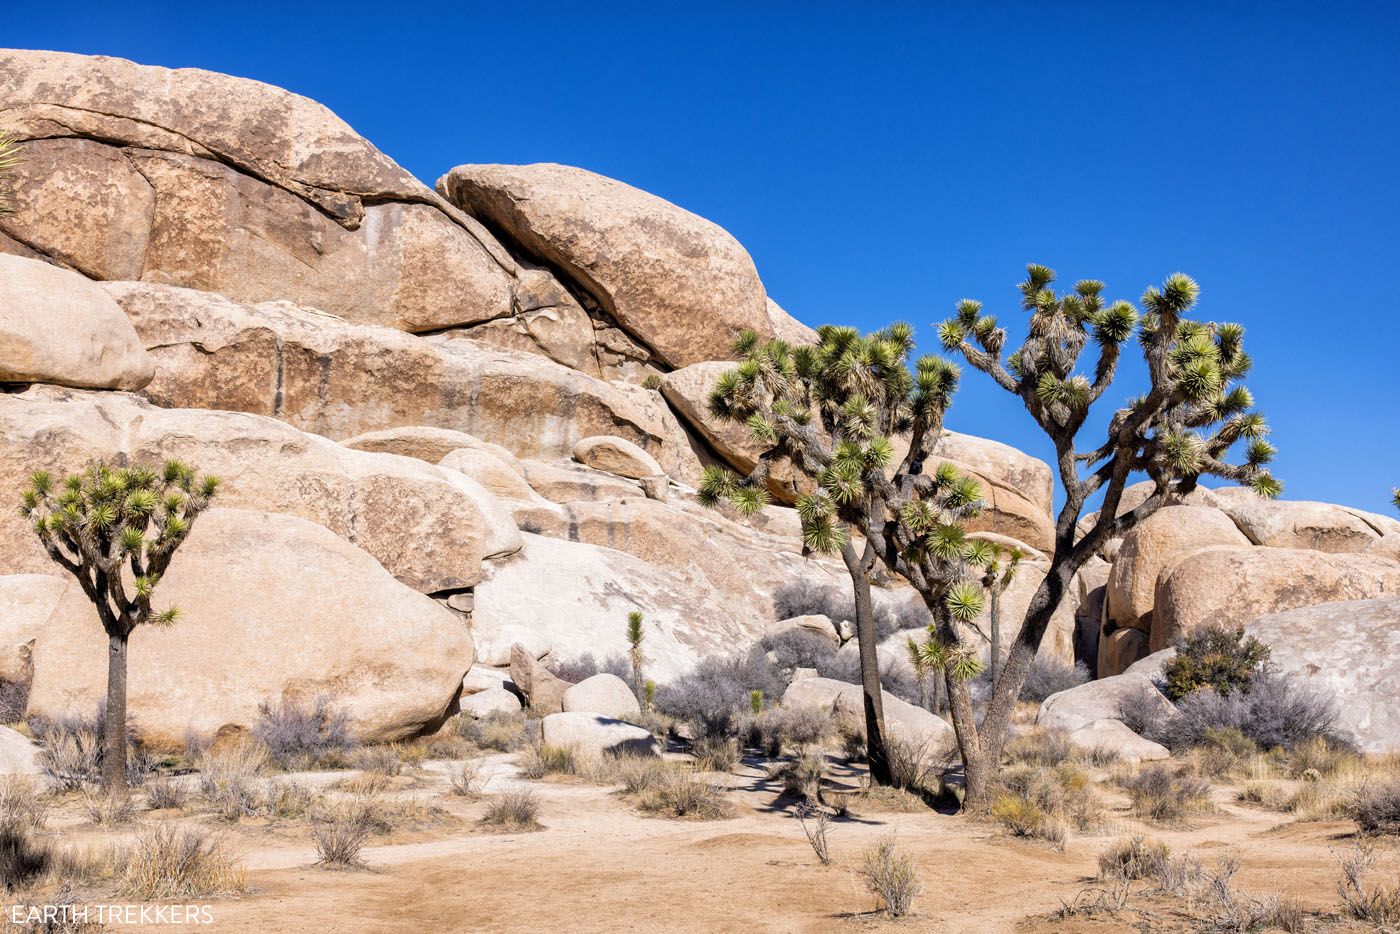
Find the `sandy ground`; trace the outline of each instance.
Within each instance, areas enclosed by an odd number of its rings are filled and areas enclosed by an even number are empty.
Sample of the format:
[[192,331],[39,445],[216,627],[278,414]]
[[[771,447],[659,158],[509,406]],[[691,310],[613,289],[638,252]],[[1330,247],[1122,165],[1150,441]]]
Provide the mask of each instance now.
[[[570,779],[522,783],[506,756],[493,756],[487,794],[525,783],[540,795],[542,831],[514,834],[485,833],[475,825],[483,805],[448,796],[439,799],[451,816],[440,826],[367,846],[367,871],[331,871],[313,867],[315,852],[303,829],[245,826],[232,831],[249,869],[249,893],[239,898],[211,900],[215,931],[267,932],[508,931],[679,931],[802,932],[912,930],[940,932],[1061,931],[1197,931],[1169,901],[1132,897],[1133,911],[1111,916],[1052,918],[1054,912],[1094,886],[1097,854],[1117,835],[1144,829],[1179,853],[1190,851],[1209,866],[1216,852],[1234,851],[1245,860],[1235,888],[1253,894],[1292,893],[1309,909],[1336,910],[1336,854],[1352,842],[1351,823],[1292,823],[1283,815],[1237,805],[1231,787],[1217,788],[1219,812],[1181,829],[1144,828],[1127,817],[1126,802],[1108,792],[1114,817],[1105,833],[1073,839],[1062,854],[1046,845],[1008,838],[994,825],[932,811],[893,814],[857,805],[858,814],[832,824],[833,866],[820,865],[779,793],[755,763],[724,777],[739,813],[727,821],[687,822],[641,816],[611,791]],[[865,848],[890,830],[918,863],[924,886],[912,918],[887,920],[851,870]],[[416,787],[400,794],[441,796],[447,786],[442,764],[429,762]]]

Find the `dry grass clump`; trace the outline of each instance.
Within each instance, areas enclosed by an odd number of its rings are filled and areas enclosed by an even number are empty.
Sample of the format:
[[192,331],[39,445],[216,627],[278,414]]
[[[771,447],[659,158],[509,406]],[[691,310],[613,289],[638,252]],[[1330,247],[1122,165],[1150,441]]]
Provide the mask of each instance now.
[[18,775],[0,776],[0,830],[16,830],[26,832],[37,832],[43,829],[47,819],[48,802],[30,778]]
[[327,697],[318,697],[308,705],[288,698],[281,703],[265,703],[259,707],[259,718],[251,728],[252,734],[266,750],[271,762],[281,769],[296,771],[318,768],[345,768],[356,745],[350,734],[348,714],[334,708]]
[[30,724],[30,732],[43,747],[36,759],[42,772],[52,785],[62,791],[73,791],[81,789],[85,783],[95,781],[99,770],[102,741],[101,733],[95,722],[77,718],[50,719],[46,718],[34,718]]
[[119,889],[122,895],[143,900],[200,897],[242,893],[246,887],[246,873],[225,837],[217,833],[195,828],[178,828],[167,825],[160,825],[141,832],[122,854],[124,862]]
[[676,768],[654,756],[626,754],[617,756],[604,756],[602,760],[603,767],[608,770],[609,783],[621,785],[622,793],[630,795],[639,795],[655,784],[671,769]]
[[540,830],[543,826],[538,822],[539,810],[539,803],[534,791],[529,789],[519,789],[501,793],[490,798],[480,822],[486,827],[497,832],[518,832]]
[[1386,780],[1362,783],[1356,790],[1353,797],[1354,815],[1362,833],[1369,835],[1400,835],[1400,777]]
[[922,798],[902,788],[866,783],[856,797],[857,801],[870,805],[872,810],[902,813],[918,813],[928,811],[928,806]]
[[1123,786],[1131,797],[1133,814],[1145,820],[1160,824],[1179,823],[1189,815],[1207,812],[1213,808],[1210,799],[1211,787],[1208,781],[1163,765],[1152,765],[1124,781]]
[[109,794],[98,792],[94,793],[84,792],[81,801],[81,807],[91,823],[98,826],[117,826],[129,823],[134,819],[136,812],[135,804],[128,794]]
[[781,756],[786,749],[802,753],[831,735],[836,729],[831,717],[824,709],[808,706],[770,707],[745,719],[741,730],[749,745],[762,749],[771,757]]
[[673,766],[656,775],[638,795],[638,806],[644,813],[678,819],[699,820],[723,819],[732,816],[733,808],[724,796],[723,789],[716,784],[705,781],[686,769]]
[[822,781],[826,774],[826,758],[820,753],[806,753],[780,763],[770,769],[767,776],[770,781],[781,781],[784,795],[798,798],[807,803],[812,804],[818,801]]
[[572,748],[546,744],[532,745],[524,749],[517,757],[517,766],[523,778],[538,780],[554,774],[565,775],[579,774],[582,765]]
[[916,868],[911,858],[899,852],[894,835],[890,834],[884,836],[872,847],[864,853],[857,872],[869,891],[881,900],[884,910],[892,917],[902,917],[909,912],[915,899],[923,891]]
[[396,777],[403,773],[405,765],[402,748],[397,744],[387,744],[367,747],[360,750],[353,759],[356,767],[364,772],[371,772],[389,778]]
[[261,804],[261,810],[267,817],[296,820],[306,816],[316,803],[317,797],[310,787],[303,783],[288,778],[286,779],[269,779],[264,782]]
[[480,718],[461,716],[457,718],[458,734],[481,749],[502,752],[513,752],[527,742],[526,720],[523,713],[506,713],[497,711]]
[[458,760],[467,758],[474,754],[478,751],[478,747],[455,731],[438,734],[427,741],[425,748],[427,758],[445,760]]
[[1201,744],[1190,749],[1187,754],[1188,769],[1196,776],[1211,779],[1221,779],[1240,774],[1252,763],[1259,752],[1257,744],[1235,727],[1217,727],[1204,730]]
[[729,772],[739,763],[741,756],[738,742],[735,738],[715,736],[703,736],[692,743],[689,750],[693,757],[696,770],[703,772]]
[[1063,847],[1071,830],[1086,831],[1096,828],[1102,822],[1103,806],[1087,774],[1073,765],[1063,764],[1053,769],[1023,766],[1005,770],[1001,780],[1001,789],[994,799],[989,814],[1015,836],[1038,838]]
[[471,800],[475,800],[480,797],[486,778],[481,774],[482,764],[479,760],[469,760],[461,762],[449,764],[447,771],[451,794]]
[[940,767],[947,758],[947,751],[937,748],[931,739],[919,741],[889,737],[886,742],[886,754],[894,786],[913,793],[938,792]]
[[1166,844],[1141,835],[1118,839],[1099,854],[1099,878],[1131,881],[1156,878],[1163,874],[1170,858],[1170,851]]
[[1052,768],[1068,761],[1074,756],[1075,750],[1069,739],[1067,731],[1060,729],[1036,729],[1011,738],[1005,745],[1004,754],[1011,764],[1031,765]]
[[313,814],[311,822],[311,831],[318,858],[316,865],[331,869],[344,869],[361,868],[365,865],[360,853],[372,830],[370,810],[363,802],[345,802],[336,807]]
[[147,796],[146,803],[149,810],[179,810],[185,807],[189,799],[189,791],[180,783],[170,779],[149,782],[146,788]]
[[1376,857],[1373,844],[1364,841],[1339,858],[1342,877],[1338,888],[1346,916],[1374,925],[1383,931],[1400,925],[1400,877],[1370,885],[1368,880],[1375,866]]
[[368,796],[378,795],[388,790],[390,783],[390,777],[382,772],[372,770],[359,772],[354,775],[338,780],[333,787],[337,790],[353,794]]

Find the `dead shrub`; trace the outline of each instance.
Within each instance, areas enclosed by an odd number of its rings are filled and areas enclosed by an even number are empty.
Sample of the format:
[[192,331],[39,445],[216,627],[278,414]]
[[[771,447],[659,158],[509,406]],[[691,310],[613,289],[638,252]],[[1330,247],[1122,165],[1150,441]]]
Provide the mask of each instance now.
[[399,776],[403,771],[405,764],[401,747],[396,744],[387,744],[362,748],[354,758],[354,765],[364,772],[373,772],[390,778]]
[[129,823],[134,819],[136,811],[132,798],[127,794],[108,794],[100,792],[84,792],[81,801],[81,807],[91,823],[98,826],[117,826]]
[[242,893],[246,887],[246,874],[225,837],[217,833],[195,828],[178,828],[168,825],[161,825],[141,832],[127,850],[119,888],[122,895],[143,900],[200,897]]
[[451,793],[474,801],[480,797],[486,777],[481,774],[482,764],[479,760],[469,760],[458,763],[449,764],[447,771]]
[[146,788],[147,796],[147,807],[151,810],[178,810],[184,808],[189,798],[189,793],[183,784],[170,779],[149,782]]
[[519,789],[504,792],[489,799],[481,821],[483,825],[497,832],[517,832],[538,830],[542,827],[538,821],[539,811],[539,803],[535,793],[529,789]]
[[467,758],[478,751],[478,747],[457,733],[453,732],[435,736],[429,740],[426,746],[427,758],[447,760],[458,760]]
[[312,815],[311,831],[318,858],[316,865],[331,869],[345,869],[360,868],[365,865],[360,853],[372,830],[370,809],[362,802],[348,802]]
[[610,761],[612,779],[621,786],[623,793],[631,795],[638,795],[646,791],[662,778],[668,770],[675,767],[667,765],[663,760],[653,756],[622,755],[614,757],[605,757],[605,761]]
[[732,809],[720,786],[703,780],[686,770],[672,767],[657,775],[638,796],[638,806],[644,813],[678,819],[697,820],[723,819],[732,815]]
[[899,852],[894,835],[890,834],[883,837],[872,847],[865,852],[857,871],[869,891],[880,899],[886,912],[893,917],[902,917],[908,913],[915,899],[922,891],[916,867],[908,856]]
[[1161,875],[1169,858],[1169,849],[1165,844],[1141,835],[1135,835],[1129,838],[1123,838],[1113,843],[1100,854],[1098,860],[1100,878],[1130,881],[1153,878]]
[[1382,781],[1362,783],[1354,795],[1354,813],[1361,832],[1368,835],[1400,835],[1400,778]]
[[461,736],[482,749],[503,752],[513,752],[526,742],[526,721],[523,712],[508,713],[495,711],[482,718],[458,717],[457,728]]
[[990,816],[1005,826],[1013,835],[1039,838],[1063,847],[1071,830],[1089,831],[1102,822],[1103,806],[1087,774],[1067,762],[1053,769],[1030,766],[1008,768],[1001,777],[999,792],[993,801]]
[[769,780],[781,782],[784,795],[801,799],[804,803],[815,804],[819,796],[821,783],[826,774],[826,766],[825,757],[819,753],[808,753],[776,765],[768,773]]
[[294,820],[302,818],[308,814],[316,802],[316,796],[308,785],[291,779],[269,779],[264,783],[263,792],[262,811],[267,817]]
[[705,772],[729,772],[740,762],[740,751],[738,741],[730,737],[702,736],[691,744],[690,751],[694,759],[696,771]]
[[1382,929],[1400,925],[1400,876],[1391,881],[1368,885],[1368,880],[1375,866],[1375,852],[1373,843],[1363,841],[1338,858],[1343,876],[1338,885],[1344,911],[1351,918],[1371,924]]
[[786,749],[802,753],[832,734],[834,725],[829,714],[819,708],[808,706],[792,706],[788,707],[770,707],[753,716],[745,719],[743,731],[749,745],[762,749],[771,757],[781,756]]
[[1131,799],[1133,813],[1143,819],[1160,824],[1180,823],[1186,816],[1211,810],[1210,794],[1211,786],[1207,781],[1162,765],[1155,765],[1145,768],[1123,784]]
[[824,808],[807,805],[797,807],[795,812],[806,837],[821,865],[828,865],[832,862],[828,840],[830,816]]
[[945,755],[931,739],[915,740],[904,738],[889,737],[884,745],[893,785],[898,788],[915,793],[936,792],[939,784],[940,765]]
[[37,832],[43,829],[47,819],[48,803],[32,780],[25,776],[17,775],[0,776],[0,830],[19,830],[29,832]]

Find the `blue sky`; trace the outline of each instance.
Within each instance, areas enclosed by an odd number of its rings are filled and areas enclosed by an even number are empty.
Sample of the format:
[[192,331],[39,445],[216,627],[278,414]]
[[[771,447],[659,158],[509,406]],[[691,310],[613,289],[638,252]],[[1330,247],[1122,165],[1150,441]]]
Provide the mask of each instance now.
[[[26,4],[5,13],[4,45],[118,55],[151,64],[203,67],[267,81],[318,99],[429,184],[455,163],[552,161],[583,166],[654,192],[725,226],[749,249],[773,297],[807,323],[848,322],[871,328],[898,317],[918,324],[925,348],[936,349],[932,328],[962,296],[977,297],[1019,328],[1014,287],[1027,261],[1049,264],[1066,280],[1103,278],[1111,296],[1136,300],[1145,286],[1181,269],[1203,285],[1202,317],[1243,322],[1257,366],[1249,384],[1274,424],[1287,498],[1331,500],[1390,514],[1389,488],[1399,483],[1400,313],[1391,281],[1400,252],[1400,2],[1265,3],[659,4],[506,4]],[[949,424],[1045,455],[1047,448],[1016,401],[969,372]],[[1141,391],[1140,369],[1120,375],[1119,399]]]

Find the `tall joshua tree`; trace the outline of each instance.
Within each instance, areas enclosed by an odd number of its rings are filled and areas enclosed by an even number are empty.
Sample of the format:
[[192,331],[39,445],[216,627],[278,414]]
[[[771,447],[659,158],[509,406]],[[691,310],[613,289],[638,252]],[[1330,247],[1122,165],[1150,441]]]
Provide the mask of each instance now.
[[639,702],[646,706],[645,681],[643,675],[643,667],[645,660],[643,652],[644,630],[644,617],[640,611],[631,611],[628,615],[627,631],[628,655],[632,670],[635,694]]
[[[1171,499],[1192,492],[1203,475],[1247,485],[1263,496],[1276,497],[1283,487],[1265,468],[1276,452],[1266,439],[1267,425],[1241,380],[1252,364],[1243,347],[1244,328],[1236,324],[1195,321],[1185,317],[1198,301],[1198,285],[1184,274],[1173,274],[1159,287],[1148,288],[1142,298],[1143,314],[1126,301],[1104,303],[1102,282],[1083,280],[1067,293],[1053,291],[1054,273],[1044,266],[1030,265],[1020,287],[1022,308],[1030,315],[1028,334],[1020,347],[1003,360],[1006,332],[976,301],[964,300],[939,328],[942,343],[1018,399],[1052,442],[1064,501],[1056,519],[1054,547],[1048,572],[1030,601],[979,726],[967,704],[953,703],[954,722],[966,771],[968,805],[984,805],[991,777],[996,774],[1012,711],[1048,625],[1076,573],[1107,539],[1125,534]],[[1091,410],[1114,380],[1124,343],[1137,334],[1149,378],[1148,390],[1112,415],[1102,440],[1092,447],[1080,448],[1077,439]],[[1149,496],[1131,509],[1120,509],[1128,478],[1144,472],[1153,485]],[[1098,493],[1103,498],[1092,526],[1080,534],[1075,530],[1087,502]],[[1096,347],[1091,376],[1076,372],[1088,347]],[[1225,460],[1238,442],[1244,443],[1243,462],[1234,465]]]
[[[744,424],[763,450],[749,475],[741,478],[721,468],[707,469],[700,488],[702,502],[728,501],[744,513],[756,512],[768,502],[766,482],[775,463],[789,462],[816,487],[797,501],[805,549],[841,554],[853,584],[871,779],[889,784],[875,629],[869,577],[877,560],[926,584],[932,600],[946,601],[947,615],[967,622],[981,611],[981,591],[967,579],[972,548],[958,523],[981,508],[981,489],[946,463],[931,476],[922,474],[958,381],[957,367],[933,355],[920,358],[910,372],[913,327],[899,323],[866,337],[849,327],[822,326],[817,345],[793,347],[779,340],[762,342],[752,333],[741,334],[734,349],[743,362],[720,377],[709,399],[714,416]],[[907,447],[902,455],[896,454],[896,440]]]
[[139,625],[171,626],[179,618],[175,607],[156,613],[151,606],[153,594],[179,545],[185,540],[196,519],[216,494],[219,480],[212,475],[198,480],[193,470],[171,459],[159,470],[145,466],[117,467],[95,464],[56,485],[49,472],[36,472],[22,498],[22,509],[51,559],[74,576],[93,603],[108,639],[108,677],[103,736],[102,787],[110,794],[126,794],[127,695],[128,639]]

